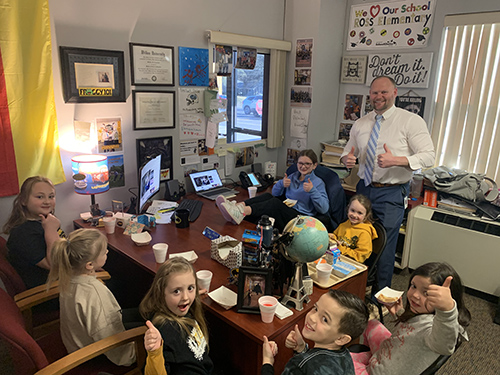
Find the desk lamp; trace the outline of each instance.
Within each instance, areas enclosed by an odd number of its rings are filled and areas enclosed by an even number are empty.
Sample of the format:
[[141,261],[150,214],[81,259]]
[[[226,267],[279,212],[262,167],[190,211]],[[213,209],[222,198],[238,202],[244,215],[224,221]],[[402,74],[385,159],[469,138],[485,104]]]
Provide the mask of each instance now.
[[108,170],[107,157],[102,155],[80,155],[72,158],[72,166],[74,187],[76,194],[91,195],[91,204],[90,209],[92,216],[99,216],[103,214],[95,200],[95,194],[99,194],[109,190],[109,174]]

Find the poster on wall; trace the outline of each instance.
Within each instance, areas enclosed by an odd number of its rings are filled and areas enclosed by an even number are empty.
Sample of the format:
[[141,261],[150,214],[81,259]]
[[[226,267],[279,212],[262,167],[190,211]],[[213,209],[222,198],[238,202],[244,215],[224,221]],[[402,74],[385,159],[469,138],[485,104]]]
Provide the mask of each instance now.
[[435,0],[407,0],[390,2],[382,1],[351,6],[348,31],[347,50],[361,50],[389,48],[393,49],[410,48],[421,48],[426,46],[431,34],[434,15]]
[[343,115],[344,120],[349,120],[354,121],[358,120],[361,116],[361,108],[363,97],[363,95],[346,94],[345,100],[344,113],[344,117]]
[[209,86],[208,57],[208,49],[184,47],[179,47],[179,86]]
[[295,67],[300,68],[312,68],[313,45],[313,41],[312,37],[307,39],[297,39],[296,44],[296,60]]
[[384,75],[393,78],[398,87],[425,88],[429,87],[430,72],[432,61],[433,53],[410,53],[406,54],[395,53],[391,54],[372,54],[368,56],[367,73],[366,85],[370,85],[373,79],[379,76]]
[[295,86],[291,88],[291,98],[290,105],[293,107],[311,107],[312,103],[312,87],[305,87]]
[[104,153],[122,151],[123,149],[122,141],[121,118],[97,118],[96,123],[98,143],[98,153]]
[[311,85],[311,75],[312,69],[295,69],[294,74],[294,85]]
[[124,163],[124,159],[123,155],[112,155],[107,158],[108,162],[109,178],[109,182],[110,188],[122,187],[125,186]]
[[232,69],[232,54],[233,50],[232,46],[216,45],[214,49],[214,72],[219,76],[227,76],[231,75]]
[[396,98],[395,105],[400,108],[402,108],[410,112],[417,114],[423,118],[425,106],[425,97],[417,96],[402,95],[397,97]]
[[178,99],[179,113],[183,114],[188,113],[204,113],[204,96],[205,88],[182,88],[182,87],[178,89],[178,93],[179,101]]
[[366,70],[367,56],[343,56],[342,60],[341,79],[341,83],[348,83],[361,84],[365,83]]

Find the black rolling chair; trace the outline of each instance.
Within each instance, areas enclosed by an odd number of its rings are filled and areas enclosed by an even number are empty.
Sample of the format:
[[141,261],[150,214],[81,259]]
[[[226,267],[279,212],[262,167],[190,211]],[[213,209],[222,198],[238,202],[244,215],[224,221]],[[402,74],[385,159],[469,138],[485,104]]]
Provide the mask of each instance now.
[[378,308],[379,316],[380,321],[383,323],[382,305],[372,296],[379,290],[377,272],[378,264],[379,260],[382,254],[385,249],[387,240],[386,231],[379,221],[375,221],[373,224],[378,236],[378,238],[372,241],[372,253],[365,263],[368,267],[367,283],[367,287],[371,287],[371,293],[366,298],[366,302],[373,304]]
[[[340,179],[337,174],[331,169],[321,165],[318,165],[314,171],[315,175],[323,180],[329,200],[329,208],[328,215],[331,223],[324,223],[327,230],[331,233],[338,227],[338,225],[347,219],[346,212],[346,199],[344,190],[341,184]],[[286,171],[287,175],[297,171],[297,165],[293,164]]]

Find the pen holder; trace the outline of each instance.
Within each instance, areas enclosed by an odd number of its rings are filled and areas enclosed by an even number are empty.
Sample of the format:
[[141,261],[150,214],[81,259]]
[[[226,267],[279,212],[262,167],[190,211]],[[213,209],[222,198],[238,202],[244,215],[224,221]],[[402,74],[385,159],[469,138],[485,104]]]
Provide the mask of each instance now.
[[222,236],[218,238],[211,241],[211,258],[217,261],[223,265],[231,269],[239,267],[242,265],[242,243],[239,241],[229,236]]

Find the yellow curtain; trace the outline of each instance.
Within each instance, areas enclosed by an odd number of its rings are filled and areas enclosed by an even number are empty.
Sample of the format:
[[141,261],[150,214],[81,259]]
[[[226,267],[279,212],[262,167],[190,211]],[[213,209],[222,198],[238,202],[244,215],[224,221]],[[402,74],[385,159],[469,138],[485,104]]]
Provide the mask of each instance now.
[[[17,175],[19,184],[31,175],[42,175],[48,177],[56,184],[66,181],[60,157],[58,141],[57,121],[54,98],[52,74],[51,38],[48,0],[0,0],[0,44],[3,72],[0,82],[6,94],[7,108],[3,108],[2,114],[8,113],[16,162]],[[6,192],[4,178],[0,182],[0,194],[4,196],[17,194],[19,190]],[[6,167],[0,164],[0,176],[4,176]],[[6,128],[6,121],[2,121],[2,128]],[[1,142],[9,142],[3,136]]]

